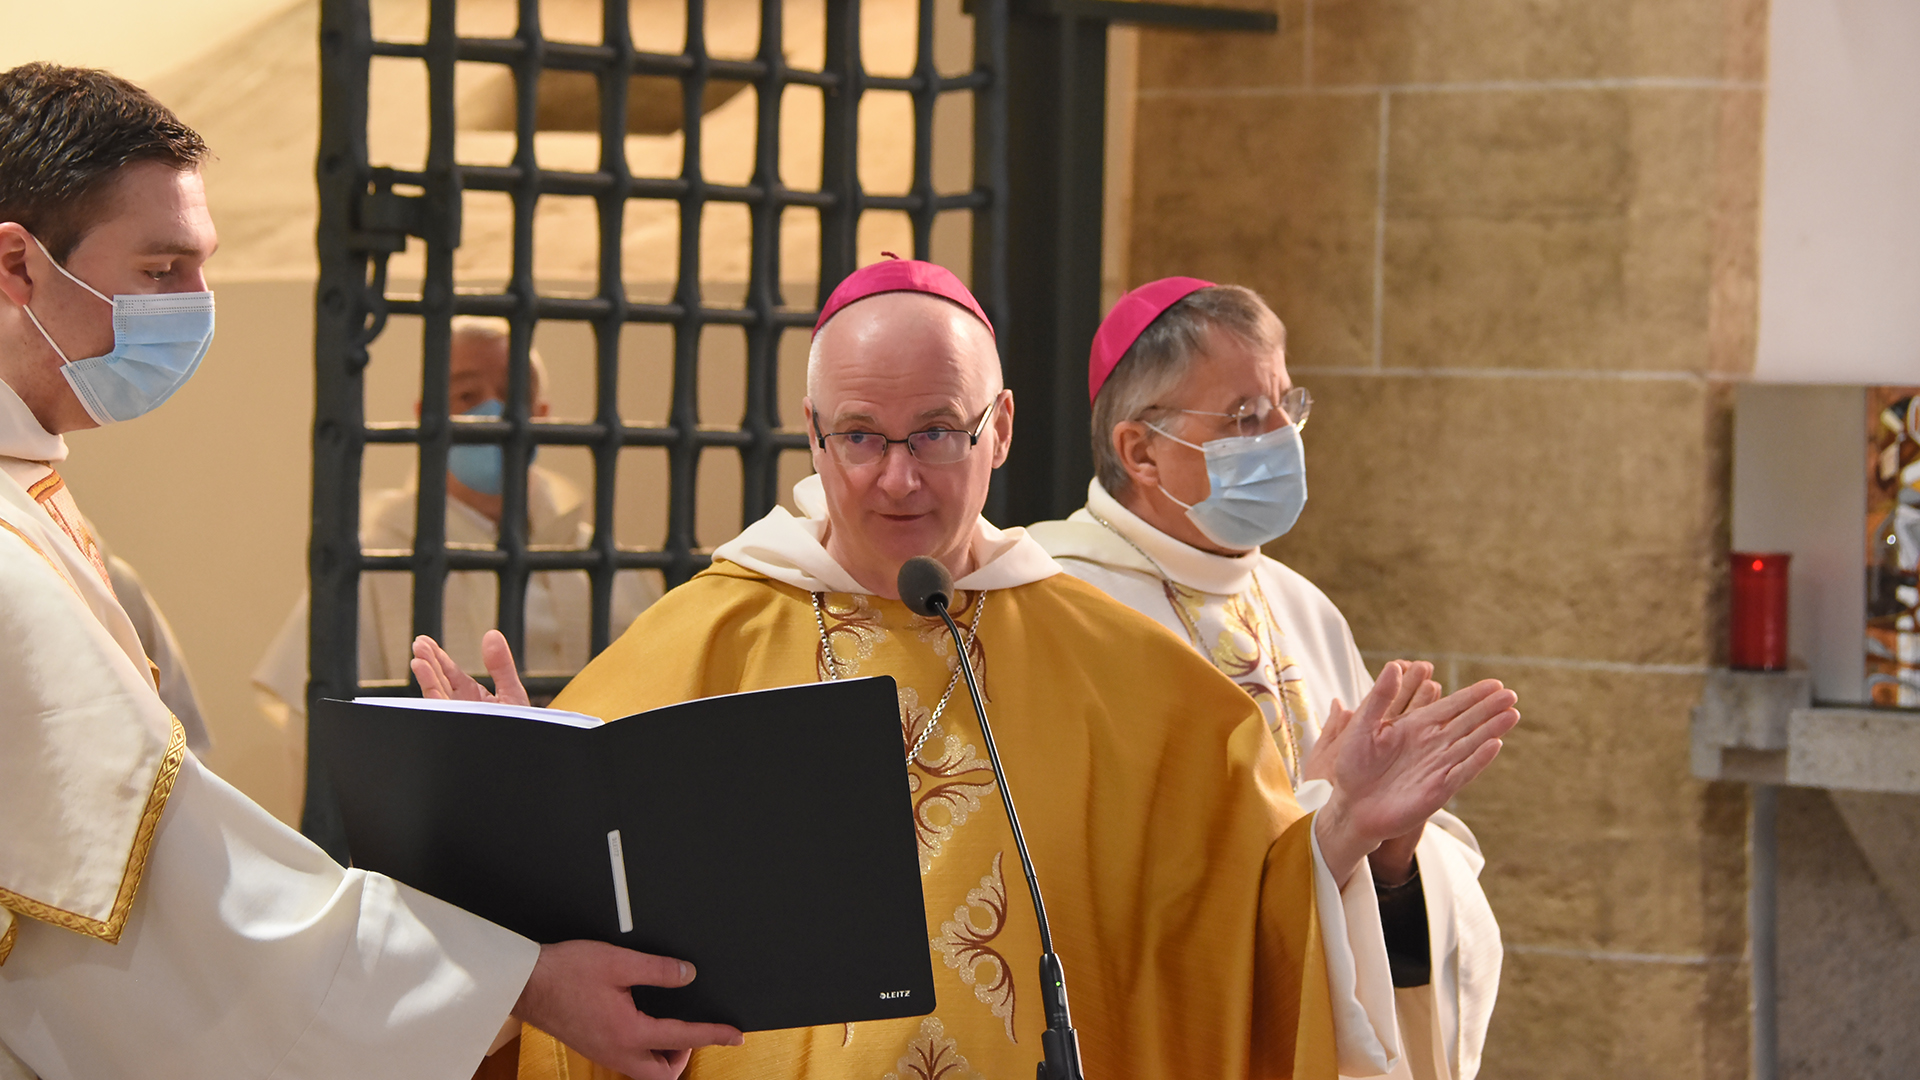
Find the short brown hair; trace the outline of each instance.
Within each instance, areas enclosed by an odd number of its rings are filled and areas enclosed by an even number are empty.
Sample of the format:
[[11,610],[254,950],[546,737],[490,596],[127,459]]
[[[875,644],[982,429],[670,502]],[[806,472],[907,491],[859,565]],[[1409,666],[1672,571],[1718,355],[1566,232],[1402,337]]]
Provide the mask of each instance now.
[[1172,391],[1186,376],[1193,361],[1204,353],[1212,332],[1227,333],[1263,351],[1285,345],[1285,327],[1258,294],[1240,285],[1219,285],[1200,289],[1175,302],[1145,328],[1117,363],[1093,403],[1092,450],[1097,479],[1109,494],[1121,495],[1132,482],[1112,442],[1112,431],[1118,424],[1147,417],[1162,396]]
[[101,70],[31,62],[0,73],[0,222],[16,222],[34,234],[55,259],[63,262],[100,217],[114,181],[125,165],[156,160],[182,170],[197,167],[209,154],[203,139],[149,93],[125,80]]

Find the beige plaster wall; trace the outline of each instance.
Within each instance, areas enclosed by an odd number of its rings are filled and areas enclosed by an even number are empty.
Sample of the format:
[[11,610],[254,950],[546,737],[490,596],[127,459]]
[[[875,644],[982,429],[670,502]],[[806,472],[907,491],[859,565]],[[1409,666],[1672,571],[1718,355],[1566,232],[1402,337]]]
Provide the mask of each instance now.
[[1691,781],[1686,766],[1687,719],[1705,669],[1720,655],[1718,594],[1727,536],[1730,382],[1752,368],[1765,11],[1763,0],[1647,0],[1605,5],[1511,0],[1273,0],[1284,25],[1276,37],[1147,32],[1141,40],[1130,275],[1134,283],[1177,272],[1250,285],[1266,296],[1290,327],[1290,370],[1318,399],[1307,439],[1313,502],[1297,528],[1270,550],[1320,584],[1347,614],[1370,663],[1405,655],[1434,659],[1449,686],[1496,676],[1518,689],[1525,718],[1493,770],[1457,801],[1489,855],[1484,879],[1509,949],[1483,1076],[1735,1077],[1747,1074],[1744,790]]
[[79,504],[116,552],[137,568],[183,645],[214,741],[211,766],[283,820],[297,820],[295,777],[284,741],[255,711],[248,675],[304,587],[312,412],[312,287],[295,283],[221,285],[218,289],[218,332],[201,370],[164,407],[138,420],[68,436],[71,457],[61,468]]

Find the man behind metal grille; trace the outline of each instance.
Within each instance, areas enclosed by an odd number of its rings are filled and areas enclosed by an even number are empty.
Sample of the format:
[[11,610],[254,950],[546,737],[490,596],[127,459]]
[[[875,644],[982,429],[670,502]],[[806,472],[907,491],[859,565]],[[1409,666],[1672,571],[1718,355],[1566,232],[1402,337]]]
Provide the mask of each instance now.
[[[585,571],[543,571],[530,574],[525,592],[523,664],[530,674],[567,674],[578,671],[590,657],[591,584]],[[294,777],[305,778],[309,605],[303,595],[252,674],[265,719],[280,733]],[[450,416],[498,419],[508,394],[509,356],[508,323],[503,319],[461,317],[453,320],[449,364]],[[388,573],[360,576],[358,676],[364,681],[407,679],[413,634],[411,575]],[[446,537],[449,547],[494,548],[502,509],[502,449],[497,443],[467,443],[451,447],[447,480]],[[481,639],[498,621],[498,578],[490,571],[456,571],[446,575],[441,636],[450,654],[468,672],[482,672]],[[567,479],[536,464],[529,467],[527,478],[528,537],[531,548],[581,549],[591,543],[590,505]],[[363,501],[360,540],[364,551],[405,551],[413,546],[418,485],[410,482],[399,488],[374,492]],[[624,628],[660,595],[656,584],[639,571],[627,570],[615,575],[610,626]],[[548,416],[547,370],[536,350],[530,357],[531,416]]]
[[[1302,790],[1312,816],[1296,801],[1262,713],[1245,693],[1164,628],[1064,573],[1022,529],[997,530],[980,517],[992,469],[1007,459],[1014,401],[1002,384],[991,326],[954,275],[930,264],[898,260],[861,269],[833,292],[815,329],[805,410],[817,473],[795,489],[803,518],[777,509],[716,551],[713,567],[668,593],[564,690],[554,705],[610,719],[692,698],[854,676],[895,677],[939,1004],[929,1017],[753,1034],[744,1049],[700,1050],[689,1073],[704,1078],[1029,1076],[1041,1055],[1038,925],[1021,889],[1012,836],[948,634],[938,620],[913,615],[896,597],[895,576],[906,559],[931,554],[955,579],[954,611],[988,701],[1070,989],[1088,1077],[1321,1077],[1384,1072],[1398,1060],[1391,982],[1366,854],[1417,825],[1489,762],[1516,717],[1511,693],[1489,683],[1440,701],[1437,688],[1391,664],[1358,711],[1332,769],[1341,783]],[[413,668],[430,695],[475,698],[484,693],[425,638]],[[535,1030],[523,1036],[521,1077],[579,1075],[587,1065]],[[490,664],[501,688],[516,685],[497,636]],[[789,798],[814,798],[810,776],[791,776]]]
[[[62,434],[137,417],[160,405],[195,371],[213,337],[213,299],[202,273],[217,244],[199,168],[208,151],[201,138],[145,92],[104,72],[30,64],[0,74],[0,758],[0,1078],[196,1078],[220,1076],[459,1077],[470,1075],[491,1044],[518,1029],[510,1014],[595,1045],[609,1063],[638,1078],[677,1076],[691,1046],[738,1040],[732,1028],[655,1021],[634,1010],[630,984],[683,985],[694,973],[683,963],[588,941],[542,946],[375,873],[347,869],[201,766],[156,690],[155,672],[112,588],[106,562],[54,467],[68,453]],[[169,476],[165,462],[136,462],[158,480]]]

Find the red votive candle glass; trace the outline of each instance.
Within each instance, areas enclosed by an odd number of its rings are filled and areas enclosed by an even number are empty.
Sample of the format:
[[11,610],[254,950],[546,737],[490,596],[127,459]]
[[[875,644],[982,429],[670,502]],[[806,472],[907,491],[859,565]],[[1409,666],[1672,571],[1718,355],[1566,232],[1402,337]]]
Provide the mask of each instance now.
[[1730,666],[1736,670],[1784,671],[1787,666],[1788,604],[1788,567],[1792,555],[1785,553],[1732,552],[1731,557],[1730,633]]

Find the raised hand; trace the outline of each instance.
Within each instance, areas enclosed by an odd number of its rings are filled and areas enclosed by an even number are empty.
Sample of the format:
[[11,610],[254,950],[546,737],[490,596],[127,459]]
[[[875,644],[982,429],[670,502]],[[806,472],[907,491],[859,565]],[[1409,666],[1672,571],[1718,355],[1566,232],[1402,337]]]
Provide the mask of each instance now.
[[683,1070],[694,1047],[743,1044],[741,1032],[726,1025],[683,1022],[650,1017],[636,1009],[628,989],[634,985],[683,987],[694,979],[693,965],[596,941],[578,940],[542,946],[536,965],[513,1011],[513,1016],[548,1033],[597,1063],[637,1080],[674,1080]]
[[1334,794],[1317,816],[1315,828],[1324,858],[1342,886],[1362,859],[1389,841],[1416,834],[1426,820],[1490,764],[1500,749],[1500,739],[1518,722],[1517,695],[1495,680],[1487,680],[1448,696],[1419,705],[1426,680],[1412,680],[1416,666],[1397,661],[1386,666],[1365,701],[1342,721],[1330,765]]
[[[1391,723],[1409,710],[1430,704],[1442,697],[1442,687],[1431,679],[1433,666],[1430,662],[1397,660],[1386,665],[1400,672],[1401,678],[1386,707],[1383,723]],[[1340,741],[1355,713],[1336,697],[1331,704],[1328,718],[1302,764],[1302,779],[1331,779]],[[1383,693],[1377,680],[1369,698],[1374,693]]]
[[483,662],[495,683],[496,690],[491,692],[466,673],[434,639],[423,634],[414,640],[410,668],[421,686],[424,697],[437,699],[494,702],[521,705],[530,705],[530,699],[520,679],[512,653],[503,635],[498,630],[488,630],[483,637],[481,649]]
[[[1382,722],[1390,725],[1407,712],[1432,704],[1443,696],[1442,686],[1430,678],[1433,668],[1429,662],[1391,661],[1389,666],[1399,668],[1401,679]],[[1425,828],[1424,820],[1404,834],[1385,840],[1368,856],[1376,881],[1389,885],[1404,884],[1412,875],[1416,850]],[[1349,729],[1354,712],[1336,698],[1330,706],[1329,717],[1303,765],[1302,778],[1332,780],[1342,735]],[[1375,691],[1383,693],[1376,682]]]

